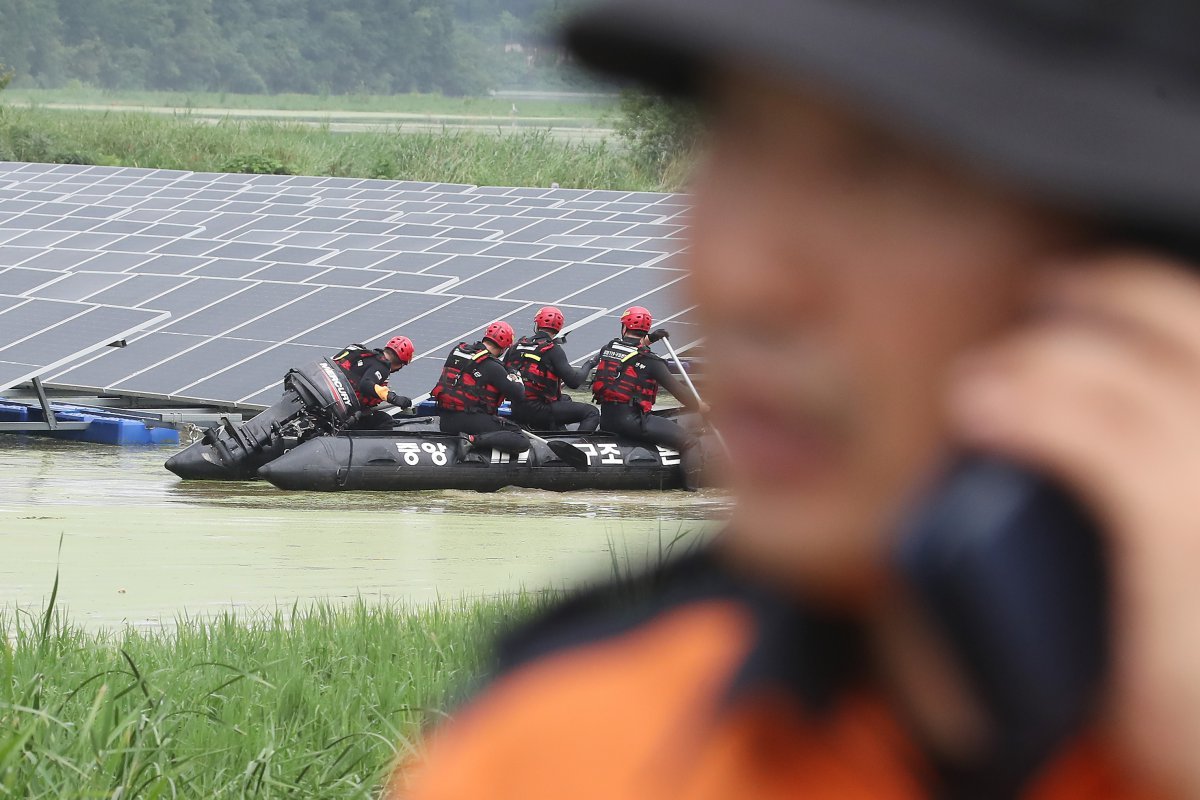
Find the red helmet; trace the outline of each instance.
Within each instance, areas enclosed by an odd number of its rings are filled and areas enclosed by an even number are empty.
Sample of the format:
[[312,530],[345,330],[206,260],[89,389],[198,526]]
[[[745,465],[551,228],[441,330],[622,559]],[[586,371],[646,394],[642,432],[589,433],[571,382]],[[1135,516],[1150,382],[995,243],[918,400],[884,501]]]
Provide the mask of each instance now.
[[652,326],[653,323],[651,314],[645,307],[635,306],[627,309],[621,317],[621,324],[627,329],[631,331],[648,332]]
[[398,356],[401,365],[406,365],[410,363],[414,354],[415,349],[413,343],[409,338],[402,336],[398,336],[389,340],[384,348],[390,350]]
[[511,326],[507,322],[501,321],[495,321],[489,325],[485,331],[484,338],[493,341],[499,348],[506,349],[513,344],[514,338],[514,332]]
[[535,327],[539,329],[545,328],[557,333],[562,327],[565,321],[562,312],[556,307],[548,306],[540,309],[537,313],[534,318]]

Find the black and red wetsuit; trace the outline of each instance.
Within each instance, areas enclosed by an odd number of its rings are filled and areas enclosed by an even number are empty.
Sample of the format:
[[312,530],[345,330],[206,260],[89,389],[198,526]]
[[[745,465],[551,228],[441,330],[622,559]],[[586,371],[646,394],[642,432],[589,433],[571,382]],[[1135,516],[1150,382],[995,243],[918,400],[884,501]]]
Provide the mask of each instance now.
[[600,406],[600,430],[652,444],[670,448],[684,455],[685,473],[694,459],[689,454],[698,442],[693,434],[673,421],[650,414],[660,388],[665,389],[690,410],[698,410],[699,401],[694,394],[671,374],[665,361],[647,347],[640,344],[641,336],[631,335],[613,339],[601,349],[592,388],[593,398]]
[[441,376],[431,393],[439,407],[441,431],[474,435],[475,446],[484,450],[490,448],[513,454],[524,452],[529,448],[529,441],[522,433],[512,429],[516,426],[498,417],[497,409],[504,398],[516,403],[524,398],[525,390],[519,376],[508,372],[501,361],[491,354],[481,341],[471,345],[459,343],[447,358]]
[[540,330],[532,336],[522,338],[512,345],[506,353],[504,363],[507,368],[520,374],[525,386],[525,400],[512,403],[512,418],[534,430],[564,430],[567,423],[578,423],[577,428],[580,432],[596,431],[600,421],[599,411],[595,406],[562,397],[562,384],[576,390],[586,380],[588,369],[578,370],[572,368],[562,347],[548,331]]
[[387,387],[391,368],[387,358],[382,349],[369,349],[360,344],[352,344],[335,355],[332,360],[349,376],[351,385],[364,410],[349,427],[356,429],[386,429],[392,427],[393,421],[391,416],[377,408],[383,401],[378,392],[378,387]]

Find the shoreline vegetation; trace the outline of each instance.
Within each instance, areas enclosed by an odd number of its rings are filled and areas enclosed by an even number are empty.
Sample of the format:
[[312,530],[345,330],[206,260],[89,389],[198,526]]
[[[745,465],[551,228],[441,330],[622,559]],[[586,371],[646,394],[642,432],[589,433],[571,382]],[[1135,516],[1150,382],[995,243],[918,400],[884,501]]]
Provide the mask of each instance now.
[[[451,123],[452,111],[472,110],[462,100],[445,99],[441,120],[355,123],[353,132],[341,132],[332,109],[314,109],[315,119],[212,117],[127,110],[101,111],[51,108],[18,102],[5,91],[0,109],[0,160],[141,167],[179,170],[310,175],[538,187],[558,183],[561,187],[639,191],[678,191],[687,173],[687,157],[646,159],[640,154],[637,140],[623,134],[604,135],[607,129],[580,126],[593,124],[598,118],[584,116],[569,118],[566,125],[529,122],[527,127],[481,122]],[[419,95],[412,108],[434,102]],[[570,109],[565,103],[547,111]],[[286,104],[302,105],[292,97]]]
[[32,798],[83,797],[376,797],[397,759],[417,752],[420,730],[444,717],[462,689],[478,680],[488,668],[488,645],[498,633],[544,608],[556,594],[523,592],[513,595],[442,602],[425,608],[359,599],[346,606],[324,603],[250,616],[227,614],[208,620],[180,619],[172,630],[88,633],[52,606],[42,616],[0,610],[0,725],[0,795]]

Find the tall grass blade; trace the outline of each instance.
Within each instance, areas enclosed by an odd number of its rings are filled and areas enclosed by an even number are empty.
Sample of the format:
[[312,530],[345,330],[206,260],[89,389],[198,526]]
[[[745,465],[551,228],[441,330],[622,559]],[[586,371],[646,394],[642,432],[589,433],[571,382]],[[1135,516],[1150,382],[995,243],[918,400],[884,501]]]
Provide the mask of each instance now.
[[49,642],[49,636],[54,617],[60,581],[62,547],[65,534],[60,531],[56,561],[56,569],[51,594],[43,614],[40,638],[40,642],[43,647]]

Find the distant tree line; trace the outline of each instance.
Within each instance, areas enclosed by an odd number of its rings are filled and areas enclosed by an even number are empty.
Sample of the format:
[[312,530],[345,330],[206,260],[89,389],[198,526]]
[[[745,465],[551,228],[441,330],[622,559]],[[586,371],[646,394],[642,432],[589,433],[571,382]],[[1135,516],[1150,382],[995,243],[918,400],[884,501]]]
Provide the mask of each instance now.
[[558,68],[562,59],[552,41],[552,30],[582,0],[0,0],[0,61],[14,69],[18,84],[54,89],[74,82],[110,89],[314,94],[438,92],[450,95],[479,94],[490,88],[559,85],[573,80]]

